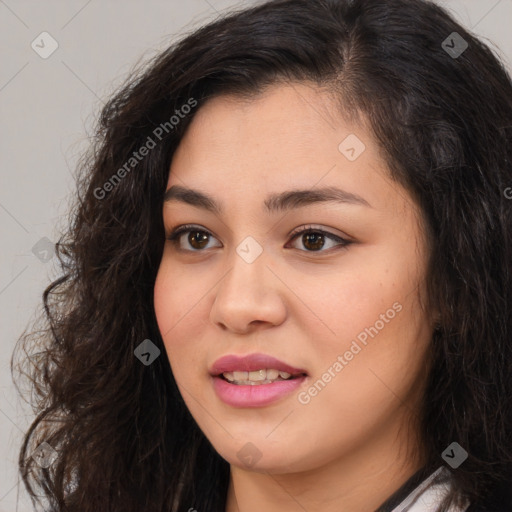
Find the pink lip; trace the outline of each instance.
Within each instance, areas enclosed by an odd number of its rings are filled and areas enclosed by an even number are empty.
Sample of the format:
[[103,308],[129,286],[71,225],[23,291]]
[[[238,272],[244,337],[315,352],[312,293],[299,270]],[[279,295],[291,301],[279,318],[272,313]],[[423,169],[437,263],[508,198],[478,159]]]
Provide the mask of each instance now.
[[210,370],[211,376],[217,376],[225,372],[242,371],[253,371],[261,369],[275,369],[289,373],[293,375],[308,373],[304,370],[293,367],[273,357],[265,354],[256,353],[241,357],[234,355],[230,355],[224,356],[215,361]]
[[[211,367],[210,372],[214,389],[218,397],[227,404],[234,407],[260,407],[272,403],[289,394],[300,386],[307,379],[307,372],[302,369],[296,368],[268,355],[257,353],[241,357],[234,355],[230,355],[219,358]],[[271,384],[241,385],[232,384],[223,379],[220,375],[225,372],[242,371],[253,371],[266,368],[282,371],[298,376],[289,380],[277,381]]]
[[227,404],[234,407],[259,407],[267,405],[276,401],[295,390],[307,379],[306,375],[288,380],[278,381],[270,384],[248,385],[238,385],[230,383],[219,376],[212,376],[213,386],[218,397]]

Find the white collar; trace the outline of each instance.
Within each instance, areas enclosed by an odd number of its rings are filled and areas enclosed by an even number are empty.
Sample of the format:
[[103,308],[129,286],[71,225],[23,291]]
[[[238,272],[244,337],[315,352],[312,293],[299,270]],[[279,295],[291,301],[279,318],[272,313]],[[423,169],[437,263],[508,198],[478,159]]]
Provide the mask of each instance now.
[[[451,479],[440,483],[434,484],[430,486],[431,482],[443,473],[448,471],[442,466],[423,481],[396,507],[391,512],[436,512],[438,507],[442,500],[448,493],[451,489]],[[469,506],[469,502],[462,507],[451,506],[446,512],[465,512]]]

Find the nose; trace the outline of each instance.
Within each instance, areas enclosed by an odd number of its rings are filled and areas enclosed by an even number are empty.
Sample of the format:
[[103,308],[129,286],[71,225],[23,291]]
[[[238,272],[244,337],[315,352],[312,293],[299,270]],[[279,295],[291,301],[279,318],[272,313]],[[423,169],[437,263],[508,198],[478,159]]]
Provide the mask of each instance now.
[[214,302],[210,314],[210,320],[223,329],[239,334],[243,334],[281,324],[286,319],[286,309],[283,297],[285,286],[281,280],[276,277],[275,272],[270,270],[267,266],[268,261],[264,251],[254,262],[248,263],[235,252],[230,261],[231,267],[221,280],[217,288]]

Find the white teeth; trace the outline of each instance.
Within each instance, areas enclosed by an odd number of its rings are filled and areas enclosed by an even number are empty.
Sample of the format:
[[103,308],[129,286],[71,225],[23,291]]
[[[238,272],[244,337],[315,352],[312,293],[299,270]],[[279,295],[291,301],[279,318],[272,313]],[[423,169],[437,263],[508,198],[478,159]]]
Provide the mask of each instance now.
[[248,379],[248,380],[255,381],[260,381],[265,380],[267,376],[267,372],[265,369],[261,369],[261,370],[249,372]]
[[258,384],[265,384],[280,380],[285,380],[290,378],[291,374],[283,371],[279,371],[276,369],[262,369],[250,372],[244,371],[224,372],[223,375],[227,381],[237,384],[247,384],[251,385]]
[[280,373],[278,370],[274,369],[267,369],[267,376],[266,374],[267,379],[272,380],[276,380]]

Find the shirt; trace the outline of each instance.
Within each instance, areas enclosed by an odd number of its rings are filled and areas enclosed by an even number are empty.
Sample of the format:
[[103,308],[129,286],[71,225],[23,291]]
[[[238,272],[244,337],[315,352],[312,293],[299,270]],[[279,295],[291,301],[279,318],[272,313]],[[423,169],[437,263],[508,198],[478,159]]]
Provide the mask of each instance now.
[[[410,478],[406,483],[378,508],[375,512],[435,512],[444,498],[450,491],[452,486],[449,472],[445,467],[441,466],[436,471],[425,477],[425,470],[421,469]],[[470,503],[466,500],[461,507],[452,505],[446,512],[469,512]]]

